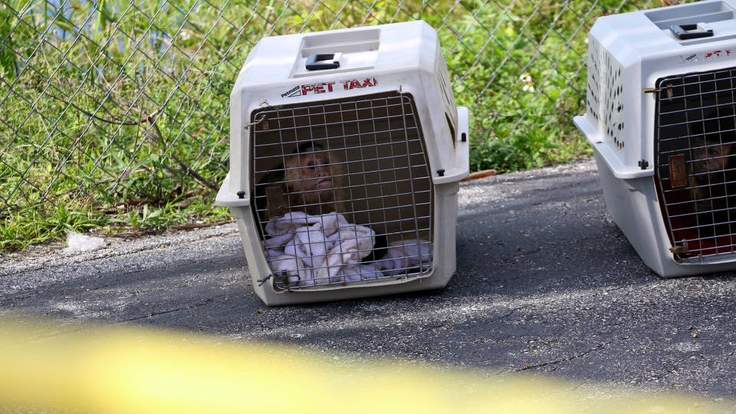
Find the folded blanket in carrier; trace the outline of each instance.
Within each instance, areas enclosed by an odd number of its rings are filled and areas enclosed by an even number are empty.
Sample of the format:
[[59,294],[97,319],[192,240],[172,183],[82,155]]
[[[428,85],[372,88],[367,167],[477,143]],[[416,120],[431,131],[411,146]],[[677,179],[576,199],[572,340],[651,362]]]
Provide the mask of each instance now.
[[342,214],[334,213],[314,216],[301,212],[291,212],[267,222],[265,230],[267,237],[264,243],[269,263],[274,274],[287,276],[289,286],[307,287],[331,284],[346,284],[379,279],[383,277],[394,276],[416,271],[423,271],[430,266],[432,252],[431,243],[423,240],[404,240],[391,243],[382,258],[369,263],[364,263],[363,259],[370,255],[374,248],[376,233],[369,227],[349,223]]

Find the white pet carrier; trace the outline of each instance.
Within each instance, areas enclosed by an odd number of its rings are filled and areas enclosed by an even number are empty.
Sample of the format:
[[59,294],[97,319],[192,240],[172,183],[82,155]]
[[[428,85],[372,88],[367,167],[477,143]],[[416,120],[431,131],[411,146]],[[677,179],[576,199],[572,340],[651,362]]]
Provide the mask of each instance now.
[[608,210],[646,264],[661,276],[679,276],[736,269],[736,37],[735,2],[708,1],[698,3],[598,18],[589,35],[587,114],[575,118],[575,123],[593,145]]
[[458,182],[469,173],[468,110],[455,107],[447,70],[436,32],[422,21],[344,30],[263,38],[246,59],[231,96],[230,170],[217,196],[216,204],[229,207],[237,220],[254,289],[265,304],[278,305],[371,296],[445,287],[455,270],[455,245]]

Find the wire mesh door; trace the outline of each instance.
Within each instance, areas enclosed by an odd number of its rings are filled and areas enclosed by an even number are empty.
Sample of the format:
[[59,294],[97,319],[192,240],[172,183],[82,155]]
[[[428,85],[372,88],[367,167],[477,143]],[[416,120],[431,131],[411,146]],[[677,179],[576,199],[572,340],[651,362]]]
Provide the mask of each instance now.
[[293,290],[366,284],[395,279],[409,279],[429,274],[432,267],[433,190],[425,144],[413,97],[407,93],[391,92],[316,103],[288,105],[259,109],[252,114],[251,189],[253,210],[263,245],[277,288]]
[[676,260],[683,262],[705,262],[709,260],[720,259],[736,250],[734,235],[736,212],[736,148],[734,82],[735,68],[671,76],[659,79],[657,83],[657,101],[655,117],[655,142],[657,153],[657,165],[655,176],[658,186],[660,204]]

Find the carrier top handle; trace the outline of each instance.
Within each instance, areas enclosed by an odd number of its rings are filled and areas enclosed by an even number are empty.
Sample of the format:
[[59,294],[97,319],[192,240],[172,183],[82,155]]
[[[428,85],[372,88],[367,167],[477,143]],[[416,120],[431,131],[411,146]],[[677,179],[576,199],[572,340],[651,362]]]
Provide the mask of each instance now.
[[309,56],[306,61],[306,69],[310,71],[318,70],[335,69],[340,68],[340,61],[341,53],[317,53]]
[[671,25],[670,28],[671,32],[680,40],[686,40],[699,38],[712,37],[714,34],[712,29],[707,29],[700,25],[696,24],[680,24],[678,25]]

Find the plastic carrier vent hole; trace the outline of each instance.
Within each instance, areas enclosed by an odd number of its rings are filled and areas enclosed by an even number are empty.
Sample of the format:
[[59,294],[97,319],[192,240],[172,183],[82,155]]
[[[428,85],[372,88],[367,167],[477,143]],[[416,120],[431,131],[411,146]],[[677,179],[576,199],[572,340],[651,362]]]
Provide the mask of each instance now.
[[612,144],[617,150],[621,150],[625,147],[624,138],[625,129],[623,121],[624,113],[622,75],[621,65],[611,56],[604,51],[603,56],[606,62],[604,75],[606,78],[605,102],[603,106],[605,113],[604,117],[605,125],[604,129],[607,133],[608,138]]

